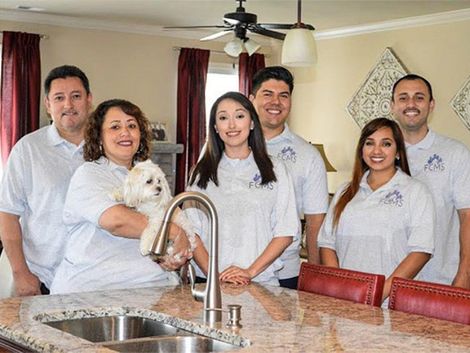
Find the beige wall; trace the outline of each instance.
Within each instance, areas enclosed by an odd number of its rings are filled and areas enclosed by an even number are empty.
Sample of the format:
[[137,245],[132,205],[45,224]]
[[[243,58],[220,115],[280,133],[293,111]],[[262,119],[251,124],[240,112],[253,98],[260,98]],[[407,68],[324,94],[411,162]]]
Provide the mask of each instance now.
[[330,191],[334,191],[344,181],[349,180],[354,157],[354,149],[361,130],[346,111],[346,106],[367,76],[372,67],[376,64],[386,47],[391,47],[410,72],[418,73],[431,81],[436,101],[436,108],[430,120],[431,127],[438,132],[460,140],[470,147],[470,132],[452,109],[449,103],[470,75],[470,42],[467,37],[470,32],[470,21],[397,30],[343,38],[317,41],[319,62],[315,68],[293,70],[296,78],[293,107],[290,122],[291,128],[310,141],[324,144],[328,158],[339,172],[329,174],[329,183]]
[[[339,172],[329,174],[330,191],[334,191],[341,182],[348,180],[353,161],[354,149],[360,130],[344,109],[386,47],[391,47],[409,71],[421,74],[429,79],[433,85],[437,105],[430,124],[437,131],[460,140],[470,147],[470,134],[448,103],[470,75],[470,43],[467,38],[470,28],[470,20],[455,23],[420,27],[318,41],[319,63],[312,69],[292,69],[296,79],[293,107],[290,122],[291,128],[309,141],[324,144],[329,159]],[[42,71],[44,77],[51,68],[65,63],[77,65],[87,73],[91,82],[95,103],[114,97],[126,98],[138,104],[152,121],[166,121],[171,138],[175,136],[176,89],[177,52],[172,49],[176,46],[195,47],[222,50],[222,44],[213,42],[206,43],[155,36],[68,28],[54,26],[0,21],[1,30],[25,31],[44,34],[50,37],[41,41]],[[267,64],[279,63],[280,44],[273,40],[273,49],[265,49],[270,54]],[[211,61],[227,61],[223,55],[211,54]],[[43,124],[48,119],[42,110]]]

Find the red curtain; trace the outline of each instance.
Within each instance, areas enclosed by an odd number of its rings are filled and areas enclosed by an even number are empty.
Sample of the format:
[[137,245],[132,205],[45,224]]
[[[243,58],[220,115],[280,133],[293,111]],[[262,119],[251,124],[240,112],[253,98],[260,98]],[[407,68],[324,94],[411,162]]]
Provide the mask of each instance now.
[[14,144],[23,136],[39,128],[39,114],[41,81],[39,35],[24,33],[3,31],[2,50],[2,74],[0,113],[0,135],[1,143],[0,147],[1,151],[3,164],[5,164],[9,154]]
[[252,86],[252,79],[255,73],[259,70],[265,68],[265,59],[264,54],[259,54],[255,53],[250,56],[245,52],[240,54],[239,59],[239,91],[248,97],[251,92]]
[[196,164],[202,147],[205,141],[206,128],[205,123],[205,90],[209,60],[210,50],[183,48],[180,51],[178,66],[177,109],[177,143],[184,144],[184,149],[183,153],[177,155],[176,185],[175,190],[176,194],[184,191],[187,182],[190,169]]

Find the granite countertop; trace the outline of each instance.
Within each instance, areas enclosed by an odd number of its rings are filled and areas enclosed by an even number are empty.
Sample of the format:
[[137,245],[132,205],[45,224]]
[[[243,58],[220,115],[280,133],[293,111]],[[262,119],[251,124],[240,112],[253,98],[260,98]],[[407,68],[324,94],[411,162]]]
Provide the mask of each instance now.
[[[209,328],[202,323],[202,304],[193,300],[188,286],[134,289],[6,299],[0,302],[0,335],[39,352],[114,352],[98,343],[92,343],[45,325],[40,321],[51,321],[67,318],[90,317],[116,313],[133,314],[157,319],[194,332],[246,347],[234,351],[247,353],[260,352],[391,352],[470,352],[470,326],[396,312],[307,293],[275,287],[267,287],[254,284],[241,289],[223,285],[223,305],[242,304],[242,328],[235,332],[222,325],[218,328]],[[224,313],[223,324],[228,319]]]

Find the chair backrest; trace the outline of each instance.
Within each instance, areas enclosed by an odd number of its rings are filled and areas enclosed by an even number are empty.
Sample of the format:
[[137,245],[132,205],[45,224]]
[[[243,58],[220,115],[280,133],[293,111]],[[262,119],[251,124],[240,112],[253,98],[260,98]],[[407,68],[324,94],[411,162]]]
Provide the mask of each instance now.
[[318,294],[370,305],[379,306],[381,305],[382,294],[385,280],[385,276],[349,270],[318,265],[309,264],[304,262],[301,265],[298,284],[298,290],[306,291]]
[[460,323],[470,325],[470,290],[451,286],[427,282],[406,279],[395,277],[392,281],[389,303],[389,309],[401,311]]

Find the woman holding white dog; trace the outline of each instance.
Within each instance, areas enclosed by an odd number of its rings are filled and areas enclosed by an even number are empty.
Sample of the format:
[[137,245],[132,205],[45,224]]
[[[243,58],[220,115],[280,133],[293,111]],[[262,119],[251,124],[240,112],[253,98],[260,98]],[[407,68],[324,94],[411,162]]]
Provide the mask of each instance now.
[[[264,138],[258,116],[251,102],[243,95],[237,92],[228,92],[217,99],[211,109],[209,125],[209,134],[204,153],[192,172],[187,190],[205,193],[213,202],[217,210],[219,222],[219,258],[220,280],[242,285],[248,284],[251,280],[275,285],[279,285],[277,271],[283,267],[279,257],[286,248],[291,243],[299,225],[295,203],[295,196],[292,182],[283,164],[271,159],[267,154]],[[194,258],[201,267],[198,271],[198,276],[205,275],[207,271],[207,256],[209,224],[207,214],[189,202],[185,207],[185,211],[204,244],[205,248],[201,246],[194,251]]]
[[[101,103],[90,117],[85,135],[84,155],[85,163],[78,168],[71,180],[64,208],[64,221],[69,231],[69,239],[64,258],[57,271],[51,287],[51,293],[63,293],[106,289],[127,288],[161,285],[175,284],[173,277],[161,267],[174,269],[186,261],[191,254],[184,251],[180,263],[165,262],[160,265],[140,254],[139,239],[148,223],[147,217],[114,200],[112,196],[113,190],[120,187],[136,161],[149,159],[149,123],[139,108],[126,100],[113,99]],[[175,247],[179,249],[189,249],[189,243],[183,231],[178,226],[171,226],[170,239],[175,240]]]

